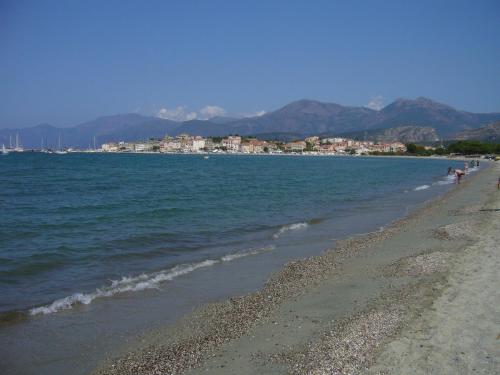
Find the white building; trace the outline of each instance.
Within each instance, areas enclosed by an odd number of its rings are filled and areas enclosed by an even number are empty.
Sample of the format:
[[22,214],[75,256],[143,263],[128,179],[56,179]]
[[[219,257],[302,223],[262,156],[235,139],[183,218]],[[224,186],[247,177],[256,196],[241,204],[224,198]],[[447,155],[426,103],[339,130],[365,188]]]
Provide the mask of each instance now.
[[192,143],[191,150],[193,152],[198,152],[204,149],[205,147],[206,142],[204,138],[200,136],[197,136],[192,139]]
[[150,144],[146,143],[136,143],[134,146],[134,150],[137,152],[145,152],[150,151],[152,150],[152,146]]
[[115,143],[104,143],[106,144],[102,144],[101,149],[104,152],[117,152],[119,149],[118,145]]
[[239,136],[230,136],[228,137],[223,139],[221,143],[224,148],[225,146],[228,151],[239,151],[241,143],[241,137]]

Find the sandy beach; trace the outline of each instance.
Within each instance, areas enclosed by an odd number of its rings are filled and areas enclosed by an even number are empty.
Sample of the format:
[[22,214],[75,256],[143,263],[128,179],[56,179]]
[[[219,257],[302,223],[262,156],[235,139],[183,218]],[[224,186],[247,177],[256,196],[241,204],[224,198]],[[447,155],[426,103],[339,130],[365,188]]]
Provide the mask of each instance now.
[[492,163],[474,176],[468,177],[459,185],[381,231],[358,236],[341,242],[321,255],[289,263],[279,272],[273,275],[260,291],[202,307],[173,326],[167,327],[139,340],[119,358],[111,358],[98,369],[95,374],[330,374],[491,374],[500,372],[500,295],[497,290],[499,284],[500,194],[495,185],[500,173],[500,164]]

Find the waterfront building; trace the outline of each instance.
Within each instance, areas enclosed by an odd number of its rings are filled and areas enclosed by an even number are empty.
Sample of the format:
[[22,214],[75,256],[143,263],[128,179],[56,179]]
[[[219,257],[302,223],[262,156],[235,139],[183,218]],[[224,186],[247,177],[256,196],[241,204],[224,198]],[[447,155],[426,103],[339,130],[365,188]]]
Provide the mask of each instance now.
[[211,151],[215,150],[215,148],[220,146],[221,145],[215,142],[214,142],[212,138],[209,138],[205,139],[205,150],[210,152]]
[[396,152],[406,152],[407,148],[406,147],[403,143],[399,142],[394,142],[390,144],[391,151]]
[[268,150],[268,142],[259,140],[257,139],[251,139],[249,140],[241,143],[240,146],[240,151],[244,153],[263,153],[267,147]]
[[132,151],[141,152],[179,153],[208,151],[213,152],[226,152],[260,153],[268,152],[275,153],[284,151],[289,152],[311,152],[323,154],[354,154],[362,155],[374,152],[386,153],[391,152],[406,152],[406,147],[402,142],[382,143],[375,143],[371,141],[361,141],[350,139],[334,137],[324,139],[314,136],[284,144],[274,141],[265,141],[254,138],[242,140],[241,136],[229,136],[225,138],[205,138],[201,136],[193,136],[186,134],[180,134],[174,138],[166,136],[162,141],[152,139],[146,142],[129,143],[121,142],[117,143],[111,142],[103,144],[101,150],[105,152],[128,152]]
[[239,136],[230,136],[228,137],[223,139],[221,143],[222,147],[225,147],[228,151],[232,151],[235,152],[239,151],[241,143],[241,137]]
[[153,150],[153,145],[150,143],[135,143],[134,146],[134,151],[139,152],[149,152]]
[[327,138],[321,139],[321,143],[328,143],[335,144],[342,143],[347,141],[348,140],[344,138],[334,137],[329,137],[331,138]]
[[319,136],[313,136],[305,138],[305,142],[309,143],[310,144],[315,145],[315,144],[320,142],[320,140]]
[[119,147],[118,144],[114,143],[105,143],[101,145],[101,150],[105,152],[117,152],[119,151]]
[[328,154],[332,154],[336,152],[336,146],[333,144],[323,144],[319,146],[318,151],[322,153]]
[[160,151],[165,152],[179,152],[181,149],[181,143],[180,139],[170,139],[160,143]]
[[285,144],[285,151],[294,152],[301,152],[306,149],[306,142],[304,141],[293,141]]
[[199,152],[204,149],[206,144],[206,140],[202,137],[201,136],[197,136],[191,139],[191,151],[194,152]]

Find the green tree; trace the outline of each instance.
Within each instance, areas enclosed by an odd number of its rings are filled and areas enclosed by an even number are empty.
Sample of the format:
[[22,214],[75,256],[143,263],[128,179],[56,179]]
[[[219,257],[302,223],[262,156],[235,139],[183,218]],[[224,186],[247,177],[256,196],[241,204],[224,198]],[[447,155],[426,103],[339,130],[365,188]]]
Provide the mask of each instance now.
[[469,141],[460,141],[453,143],[448,146],[448,151],[451,153],[457,153],[466,155],[495,153],[498,149],[498,144],[485,143],[478,141],[467,140]]
[[413,143],[410,143],[406,145],[407,151],[408,153],[415,154],[417,153],[417,145]]

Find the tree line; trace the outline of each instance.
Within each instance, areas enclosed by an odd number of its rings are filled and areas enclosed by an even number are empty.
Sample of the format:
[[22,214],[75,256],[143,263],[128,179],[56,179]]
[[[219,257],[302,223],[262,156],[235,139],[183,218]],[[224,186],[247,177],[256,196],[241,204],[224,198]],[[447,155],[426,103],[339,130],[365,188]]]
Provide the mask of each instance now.
[[457,141],[444,146],[445,145],[435,148],[427,147],[413,143],[406,144],[407,151],[405,153],[385,152],[371,152],[370,155],[413,155],[420,156],[443,155],[455,154],[466,155],[479,155],[500,154],[500,143],[485,142],[469,140],[465,140],[463,141]]

